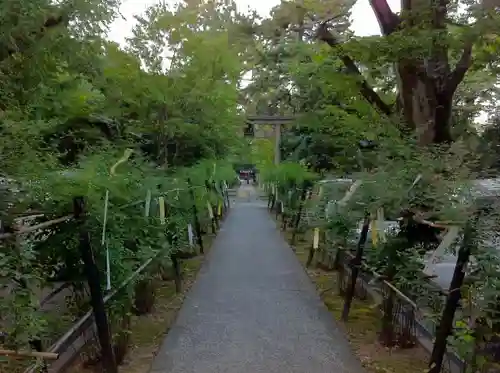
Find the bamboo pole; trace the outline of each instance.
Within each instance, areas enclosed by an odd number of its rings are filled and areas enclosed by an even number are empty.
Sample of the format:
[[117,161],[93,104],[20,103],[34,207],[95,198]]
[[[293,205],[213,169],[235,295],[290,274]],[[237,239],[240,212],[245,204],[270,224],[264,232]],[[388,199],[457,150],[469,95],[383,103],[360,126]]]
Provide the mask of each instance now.
[[56,360],[60,357],[58,353],[47,352],[27,351],[20,351],[5,349],[0,349],[0,355],[5,356],[27,357],[31,357],[44,359],[49,360]]
[[45,222],[35,225],[27,227],[23,227],[19,229],[16,233],[8,233],[0,234],[0,240],[1,240],[13,237],[14,235],[18,235],[33,232],[39,230],[45,229],[53,225],[56,225],[61,223],[72,219],[74,215],[67,215],[62,217],[58,218]]

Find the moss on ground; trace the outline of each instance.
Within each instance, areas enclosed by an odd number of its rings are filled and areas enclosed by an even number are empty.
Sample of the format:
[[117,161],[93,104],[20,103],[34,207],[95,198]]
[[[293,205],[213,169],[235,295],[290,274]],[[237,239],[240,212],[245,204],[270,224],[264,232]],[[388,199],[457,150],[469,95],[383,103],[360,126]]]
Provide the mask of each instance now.
[[[344,302],[343,297],[338,294],[337,273],[333,271],[326,271],[319,269],[306,269],[307,273],[316,286],[319,294],[327,307],[338,322],[339,326],[344,330],[352,347],[368,372],[373,373],[419,373],[426,372],[429,355],[426,350],[419,346],[410,349],[388,348],[382,346],[378,341],[378,332],[380,328],[381,315],[376,306],[368,301],[354,300],[350,311],[348,323],[339,322]],[[310,234],[297,234],[293,248],[299,261],[305,266],[312,240]],[[290,242],[292,234],[290,230],[282,234]]]

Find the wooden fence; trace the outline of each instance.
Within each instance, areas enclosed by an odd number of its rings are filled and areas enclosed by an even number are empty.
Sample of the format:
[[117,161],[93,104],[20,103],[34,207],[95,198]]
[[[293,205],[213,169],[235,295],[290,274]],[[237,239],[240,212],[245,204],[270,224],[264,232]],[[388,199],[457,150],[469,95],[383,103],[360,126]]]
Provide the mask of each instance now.
[[[354,296],[360,299],[370,298],[378,307],[382,316],[380,330],[380,342],[387,347],[398,346],[402,348],[411,348],[418,343],[430,353],[428,373],[450,372],[455,373],[463,373],[470,371],[466,362],[457,355],[447,344],[447,339],[453,332],[455,312],[460,308],[461,287],[464,279],[464,269],[469,259],[471,249],[469,223],[462,241],[449,290],[445,291],[434,284],[431,277],[421,274],[422,282],[433,295],[440,299],[439,313],[441,312],[437,325],[434,324],[430,309],[421,307],[412,297],[412,289],[399,289],[392,283],[391,278],[394,274],[387,270],[382,274],[373,269],[366,263],[364,250],[370,225],[370,215],[366,213],[356,247],[329,247],[332,243],[320,238],[319,229],[313,228],[313,237],[306,266],[312,265],[315,258],[317,266],[327,271],[336,270],[338,274],[338,293],[344,297],[344,304],[342,312],[342,320],[347,323]],[[269,187],[268,208],[275,213],[282,230],[292,229],[291,243],[294,244],[301,227],[301,222],[306,216],[306,203],[312,196],[312,186],[305,184],[291,191],[290,195],[295,196],[293,201],[288,196],[280,198],[276,196],[277,186]],[[473,370],[477,372],[491,372],[491,370]]]
[[[130,312],[123,312],[123,316],[111,324],[109,315],[113,312],[112,306],[113,300],[126,295],[130,286],[135,284],[136,298],[130,306],[136,314],[144,314],[150,312],[154,303],[154,288],[148,286],[152,277],[159,269],[157,262],[165,257],[167,253],[164,249],[157,250],[154,255],[138,266],[132,274],[116,287],[103,292],[102,284],[103,272],[96,264],[90,238],[90,233],[85,224],[88,214],[86,210],[84,197],[74,197],[73,202],[73,213],[28,227],[20,227],[10,232],[0,233],[0,241],[20,240],[25,234],[43,231],[61,224],[71,222],[75,223],[79,242],[79,248],[90,298],[90,309],[67,330],[57,341],[46,347],[40,338],[34,337],[30,343],[31,349],[24,351],[0,349],[0,355],[20,359],[24,358],[37,359],[37,363],[30,366],[24,371],[28,373],[63,373],[70,367],[77,357],[88,360],[96,360],[100,362],[105,373],[117,373],[119,364],[123,361],[129,342]],[[200,254],[204,254],[203,235],[209,225],[213,234],[217,234],[221,221],[229,211],[230,205],[227,183],[222,181],[219,186],[214,182],[206,181],[204,187],[208,193],[217,194],[217,204],[207,200],[207,210],[202,214],[198,209],[191,180],[187,179],[189,197],[192,202],[191,217],[194,233],[192,238],[196,243]],[[177,293],[182,291],[181,261],[197,254],[187,253],[175,248],[168,252],[173,268],[173,279]],[[165,211],[169,211],[161,195],[158,199],[161,225],[165,223]],[[40,302],[41,306],[71,284],[66,283],[61,285]],[[172,245],[177,243],[169,239],[172,235],[166,225],[165,234]],[[138,201],[127,205],[144,203],[144,201]],[[16,285],[27,287],[26,283]]]

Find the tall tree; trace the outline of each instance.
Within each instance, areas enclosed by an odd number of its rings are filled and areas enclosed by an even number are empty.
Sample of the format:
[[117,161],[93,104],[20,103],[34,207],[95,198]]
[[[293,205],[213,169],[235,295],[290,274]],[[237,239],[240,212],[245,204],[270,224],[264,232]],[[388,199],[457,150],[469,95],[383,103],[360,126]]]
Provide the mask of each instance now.
[[[397,76],[398,94],[397,106],[391,107],[384,103],[373,90],[365,84],[361,83],[362,94],[386,115],[401,114],[407,128],[415,130],[420,144],[444,143],[452,141],[452,133],[451,129],[453,100],[458,87],[473,64],[473,47],[484,50],[491,45],[497,43],[498,17],[493,11],[495,4],[486,3],[469,5],[464,3],[444,0],[434,0],[430,2],[403,0],[401,14],[397,15],[391,10],[386,0],[371,0],[370,4],[379,22],[384,38],[383,43],[390,43],[390,48],[396,51],[390,54],[390,61],[394,63]],[[321,22],[316,36],[333,48],[339,48],[340,41],[328,28],[328,22]],[[345,54],[342,59],[351,73],[360,75],[352,59]],[[454,33],[450,26],[451,21],[458,30]]]
[[[311,36],[326,43],[343,64],[346,73],[356,80],[359,92],[378,112],[387,117],[404,133],[415,133],[421,145],[450,142],[453,137],[452,125],[453,121],[452,110],[457,101],[455,95],[467,72],[474,72],[489,69],[493,74],[498,66],[498,56],[494,51],[498,44],[499,16],[494,10],[496,5],[492,2],[474,3],[457,1],[453,2],[434,0],[430,2],[403,0],[401,14],[394,14],[385,0],[374,0],[370,3],[381,27],[382,37],[357,38],[347,31],[344,19],[349,16],[350,2],[319,1],[307,2],[294,0],[281,2],[274,14],[274,25],[285,33],[296,31],[304,41],[310,40]],[[388,100],[387,94],[395,84],[396,88],[395,101]],[[328,12],[317,12],[327,5]],[[372,75],[378,71],[378,78]],[[490,87],[495,83],[490,79]]]

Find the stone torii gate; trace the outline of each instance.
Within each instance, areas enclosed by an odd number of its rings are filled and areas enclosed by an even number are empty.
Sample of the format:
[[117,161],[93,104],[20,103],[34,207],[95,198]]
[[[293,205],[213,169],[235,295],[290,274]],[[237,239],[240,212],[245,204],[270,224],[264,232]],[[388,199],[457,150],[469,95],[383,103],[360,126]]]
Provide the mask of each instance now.
[[[256,128],[260,125],[269,125],[273,127],[274,136],[275,144],[275,164],[280,164],[280,155],[281,133],[282,126],[292,123],[297,117],[291,116],[284,116],[256,115],[252,116],[246,116],[246,121],[247,127],[244,135],[248,136],[255,137],[256,132]],[[272,137],[270,136],[257,136],[260,137]]]

